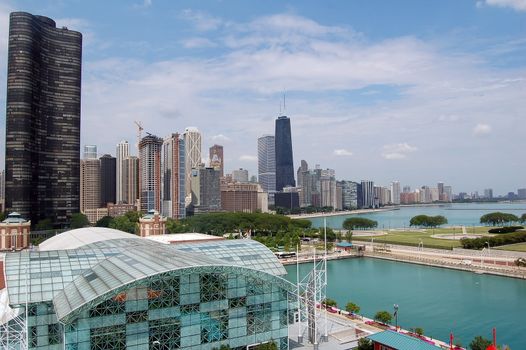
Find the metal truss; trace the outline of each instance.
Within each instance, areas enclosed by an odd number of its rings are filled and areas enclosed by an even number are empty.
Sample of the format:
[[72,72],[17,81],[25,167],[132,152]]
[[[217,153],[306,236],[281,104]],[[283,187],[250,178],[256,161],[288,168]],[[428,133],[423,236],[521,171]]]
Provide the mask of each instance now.
[[8,309],[3,317],[8,320],[8,321],[0,325],[0,349],[24,350],[28,349],[26,316],[22,308],[20,309]]

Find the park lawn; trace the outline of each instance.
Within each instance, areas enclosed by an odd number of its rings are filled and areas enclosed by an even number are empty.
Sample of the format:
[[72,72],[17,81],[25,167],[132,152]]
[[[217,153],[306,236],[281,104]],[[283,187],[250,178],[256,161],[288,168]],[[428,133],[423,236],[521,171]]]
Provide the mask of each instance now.
[[526,252],[526,242],[522,242],[524,243],[519,243],[501,246],[493,248],[491,249],[497,249],[502,250],[513,251]]
[[[440,234],[451,233],[449,232],[440,232],[438,228],[433,234],[432,230],[427,230],[427,232],[403,231],[391,231],[386,235],[374,237],[374,243],[398,244],[403,245],[418,246],[421,240],[424,247],[433,248],[450,249],[461,246],[460,242],[456,240],[451,240],[432,238],[431,235],[436,234]],[[354,236],[352,241],[366,241],[370,242],[372,237],[358,237]]]

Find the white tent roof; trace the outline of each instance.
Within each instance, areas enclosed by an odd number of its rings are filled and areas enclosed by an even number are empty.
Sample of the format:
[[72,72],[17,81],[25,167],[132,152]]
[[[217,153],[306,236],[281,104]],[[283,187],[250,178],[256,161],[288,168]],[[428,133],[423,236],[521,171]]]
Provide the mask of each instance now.
[[114,229],[101,227],[88,227],[84,228],[76,229],[64,232],[48,239],[39,245],[39,251],[64,250],[75,249],[88,244],[112,239],[127,238],[132,238],[141,239],[138,236]]

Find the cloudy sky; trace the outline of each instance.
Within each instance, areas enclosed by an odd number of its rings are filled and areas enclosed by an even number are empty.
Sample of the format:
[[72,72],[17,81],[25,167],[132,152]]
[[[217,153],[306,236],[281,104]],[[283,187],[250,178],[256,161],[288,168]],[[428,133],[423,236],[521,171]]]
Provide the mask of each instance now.
[[[499,194],[526,186],[526,0],[332,1],[207,1],[131,0],[126,1],[2,0],[0,4],[0,109],[5,112],[5,97],[9,11],[25,11],[54,18],[58,25],[83,32],[82,144],[97,144],[100,153],[115,153],[115,146],[122,138],[135,145],[136,133],[134,121],[141,121],[147,131],[162,137],[195,125],[203,134],[203,156],[206,160],[208,147],[215,143],[224,145],[226,171],[242,167],[256,174],[257,136],[274,132],[274,120],[280,113],[283,91],[286,91],[286,113],[291,119],[295,164],[304,158],[311,167],[334,168],[338,178],[354,180],[369,179],[384,185],[395,179],[413,187],[444,181],[458,191],[469,192],[491,187]],[[2,164],[6,114],[2,111],[0,123]]]

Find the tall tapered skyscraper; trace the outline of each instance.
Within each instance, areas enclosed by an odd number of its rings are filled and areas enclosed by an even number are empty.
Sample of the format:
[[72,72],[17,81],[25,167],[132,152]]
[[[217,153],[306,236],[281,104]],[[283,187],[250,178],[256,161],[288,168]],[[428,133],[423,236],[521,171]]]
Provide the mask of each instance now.
[[58,29],[52,19],[23,12],[13,12],[10,16],[7,91],[6,130],[6,210],[15,211],[36,224],[43,219],[51,219],[55,227],[67,226],[71,215],[80,211],[80,117],[82,34],[63,27]]
[[193,127],[189,127],[185,129],[183,136],[185,144],[185,170],[186,174],[185,191],[185,196],[190,196],[191,192],[191,174],[192,168],[197,169],[200,165],[202,161],[201,158],[201,134],[197,128]]
[[127,184],[124,180],[125,166],[125,161],[129,156],[129,143],[126,141],[121,141],[116,148],[116,203],[127,203],[126,192],[126,188]]
[[108,203],[116,203],[116,158],[108,154],[106,154],[99,158],[100,162],[100,172],[101,176],[100,187],[100,191],[101,207],[106,207]]
[[185,165],[185,143],[183,139],[179,137],[179,133],[175,133],[164,139],[163,148],[162,176],[163,180],[162,193],[163,198],[162,205],[162,211],[163,215],[171,218],[180,219],[185,218],[185,182],[186,178]]
[[275,127],[275,151],[276,173],[276,191],[282,191],[284,187],[290,186],[295,187],[294,171],[293,166],[293,156],[291,136],[291,130],[290,119],[285,116],[281,116],[276,120]]

